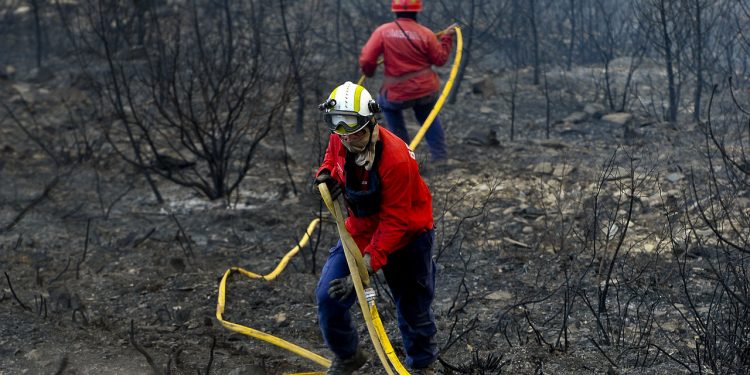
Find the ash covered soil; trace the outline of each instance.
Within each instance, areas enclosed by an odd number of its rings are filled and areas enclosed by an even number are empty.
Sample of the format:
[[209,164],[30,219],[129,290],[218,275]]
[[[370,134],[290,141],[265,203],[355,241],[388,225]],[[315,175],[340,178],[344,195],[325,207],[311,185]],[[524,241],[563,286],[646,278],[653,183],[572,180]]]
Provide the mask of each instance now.
[[[287,150],[276,134],[265,139],[246,180],[232,202],[207,200],[191,190],[156,180],[166,202],[158,205],[142,175],[120,159],[105,142],[98,124],[88,124],[87,135],[96,148],[92,156],[79,160],[74,138],[80,124],[67,113],[71,102],[86,100],[65,76],[35,83],[20,76],[0,82],[0,97],[16,118],[4,114],[0,129],[0,268],[5,272],[0,295],[0,374],[152,374],[149,358],[163,373],[271,374],[322,370],[319,365],[273,346],[223,328],[215,318],[219,280],[228,267],[238,266],[260,274],[269,273],[299,239],[312,219],[322,216],[322,224],[276,280],[267,282],[236,275],[229,280],[225,319],[266,332],[330,358],[317,327],[314,289],[329,248],[336,240],[335,226],[309,186],[327,136],[314,112],[305,134],[287,134]],[[436,228],[437,291],[434,308],[439,326],[437,340],[442,350],[438,373],[458,373],[461,368],[479,373],[672,373],[686,370],[654,348],[639,351],[650,358],[633,359],[637,340],[647,338],[672,353],[689,348],[690,337],[669,296],[677,293],[675,265],[659,231],[670,201],[680,201],[688,183],[685,168],[704,168],[699,153],[702,137],[695,123],[665,124],[637,115],[621,124],[601,117],[607,113],[594,99],[565,93],[555,100],[547,139],[544,94],[538,86],[520,84],[514,139],[510,141],[510,116],[501,78],[495,78],[498,93],[482,93],[465,84],[455,105],[446,105],[441,114],[446,127],[450,159],[439,166],[426,161],[426,144],[416,150],[433,197]],[[627,264],[645,265],[652,294],[657,324],[644,336],[636,319],[619,324],[618,340],[605,345],[591,309],[579,299],[565,300],[563,264],[576,263],[579,280],[595,280],[600,261],[570,240],[588,221],[591,198],[600,186],[602,201],[615,206],[624,186],[634,179],[642,182],[625,242]],[[403,357],[392,305],[381,283],[379,309],[398,353]],[[355,312],[360,328],[360,342],[369,352],[371,361],[360,373],[381,374],[359,313]],[[699,253],[688,259],[688,267],[706,267]],[[553,85],[576,76],[549,74]],[[469,73],[491,81],[495,74]],[[596,264],[590,273],[582,272],[587,262]],[[596,280],[585,287],[596,294]],[[50,145],[49,154],[39,144]],[[562,312],[567,300],[571,310]]]

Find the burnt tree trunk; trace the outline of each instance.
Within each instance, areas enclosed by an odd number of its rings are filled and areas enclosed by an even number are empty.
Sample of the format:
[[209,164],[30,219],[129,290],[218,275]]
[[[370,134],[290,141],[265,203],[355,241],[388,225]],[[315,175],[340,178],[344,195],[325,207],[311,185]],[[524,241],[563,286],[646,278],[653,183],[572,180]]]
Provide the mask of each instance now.
[[663,43],[663,49],[668,82],[668,111],[666,115],[666,120],[672,122],[676,121],[677,115],[677,95],[674,68],[674,60],[672,46],[672,40],[668,29],[669,19],[667,15],[665,0],[660,0],[658,4],[659,19],[660,23]]

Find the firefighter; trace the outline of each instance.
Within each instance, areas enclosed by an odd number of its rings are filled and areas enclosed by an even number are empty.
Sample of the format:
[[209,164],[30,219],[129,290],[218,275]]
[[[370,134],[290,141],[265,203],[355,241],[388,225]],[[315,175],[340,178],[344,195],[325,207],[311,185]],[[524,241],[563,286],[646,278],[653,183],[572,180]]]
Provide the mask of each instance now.
[[[388,130],[377,124],[375,114],[380,111],[379,106],[366,89],[351,82],[347,82],[332,91],[329,97],[320,107],[331,133],[324,159],[315,178],[316,184],[327,184],[333,199],[343,193],[349,213],[345,226],[361,250],[369,273],[382,270],[396,305],[399,328],[406,351],[406,363],[412,374],[432,374],[432,366],[437,357],[436,327],[432,306],[435,283],[435,264],[432,258],[433,233],[432,199],[429,189],[420,175],[414,154],[402,140]],[[341,240],[331,249],[316,289],[319,323],[326,344],[336,356],[327,374],[351,374],[366,363],[367,357],[359,346],[357,331],[351,319],[350,308],[355,302],[356,296],[347,265]]]
[[[411,107],[419,124],[423,124],[439,97],[440,83],[436,72],[431,69],[431,65],[442,66],[448,60],[452,47],[452,37],[455,32],[453,28],[446,30],[438,39],[431,30],[418,23],[417,15],[422,9],[422,0],[392,0],[391,10],[395,13],[396,19],[377,28],[362,49],[359,59],[359,66],[366,77],[372,77],[377,67],[379,56],[383,55],[384,73],[383,83],[378,96],[377,101],[382,109],[388,129],[406,142],[410,142],[410,137],[406,128],[402,111]],[[444,160],[447,156],[443,129],[439,117],[436,117],[425,135],[433,162]]]

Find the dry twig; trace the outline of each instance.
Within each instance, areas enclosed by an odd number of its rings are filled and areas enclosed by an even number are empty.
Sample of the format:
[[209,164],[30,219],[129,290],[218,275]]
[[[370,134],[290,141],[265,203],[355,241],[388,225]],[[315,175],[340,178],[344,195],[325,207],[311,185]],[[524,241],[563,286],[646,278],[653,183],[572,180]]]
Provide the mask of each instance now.
[[24,310],[31,311],[31,309],[22,302],[18,297],[13,288],[11,283],[10,278],[7,272],[4,272],[7,281],[11,292],[13,296],[15,299]]

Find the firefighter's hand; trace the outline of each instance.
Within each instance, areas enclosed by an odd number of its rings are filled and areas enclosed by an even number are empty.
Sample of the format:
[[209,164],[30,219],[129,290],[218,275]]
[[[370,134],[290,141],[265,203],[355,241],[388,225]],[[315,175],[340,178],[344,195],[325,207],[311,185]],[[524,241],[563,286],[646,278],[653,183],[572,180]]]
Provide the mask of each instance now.
[[366,270],[367,268],[368,273],[372,274],[374,273],[373,269],[371,265],[371,257],[369,253],[363,256],[363,260],[365,264]]
[[340,184],[333,178],[327,170],[324,170],[315,178],[314,183],[316,187],[324,182],[328,188],[330,195],[332,200],[335,201],[342,192]]
[[454,23],[447,28],[437,33],[438,38],[439,37],[448,36],[452,36],[456,34],[455,27],[458,25]]
[[345,301],[354,291],[354,286],[350,275],[344,277],[332,280],[329,283],[329,287],[327,291],[330,298],[337,300],[341,302]]

